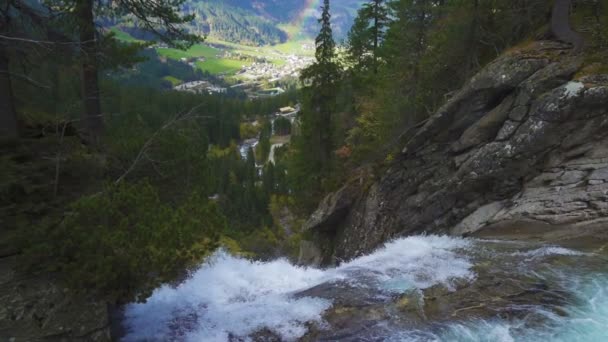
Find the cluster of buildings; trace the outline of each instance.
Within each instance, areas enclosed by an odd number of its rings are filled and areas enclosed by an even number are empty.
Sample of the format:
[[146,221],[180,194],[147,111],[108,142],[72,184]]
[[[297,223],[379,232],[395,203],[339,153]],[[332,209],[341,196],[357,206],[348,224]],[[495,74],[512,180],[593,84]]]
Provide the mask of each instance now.
[[293,55],[288,55],[283,57],[284,64],[276,64],[265,62],[255,62],[248,66],[244,66],[237,74],[240,77],[251,80],[267,80],[271,82],[277,81],[289,77],[298,77],[301,70],[313,63],[314,59],[310,57],[306,57]]
[[220,87],[211,83],[207,81],[194,81],[190,82],[183,83],[174,87],[174,90],[179,91],[189,92],[197,94],[205,94],[203,93],[212,94],[222,94],[227,92],[227,88]]

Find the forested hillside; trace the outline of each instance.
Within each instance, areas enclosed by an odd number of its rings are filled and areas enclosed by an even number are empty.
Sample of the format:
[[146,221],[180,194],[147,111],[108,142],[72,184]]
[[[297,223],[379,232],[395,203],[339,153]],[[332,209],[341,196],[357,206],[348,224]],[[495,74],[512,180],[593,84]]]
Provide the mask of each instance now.
[[[283,232],[273,225],[271,203],[287,193],[284,166],[276,165],[277,177],[261,176],[253,158],[244,158],[237,145],[242,139],[272,130],[267,116],[282,107],[296,104],[296,93],[290,92],[271,98],[248,101],[228,93],[213,96],[161,90],[166,86],[158,83],[169,69],[183,80],[198,79],[203,75],[184,63],[162,61],[154,51],[143,50],[149,44],[137,41],[116,40],[114,33],[95,26],[95,17],[109,14],[91,2],[78,2],[76,13],[67,9],[74,4],[62,3],[50,8],[40,7],[29,1],[11,1],[0,13],[0,69],[1,103],[0,107],[2,152],[0,196],[2,236],[1,255],[18,255],[22,267],[42,276],[50,271],[64,275],[62,280],[72,288],[83,288],[113,302],[141,300],[156,286],[177,276],[220,245],[238,252],[270,256],[289,243]],[[165,2],[161,8],[143,4],[133,8],[125,2],[117,4],[116,13],[130,10],[144,30],[157,33],[156,39],[182,49],[202,40],[183,25],[192,21],[192,17],[178,15],[179,8]],[[79,32],[82,41],[73,41],[73,31]]]
[[207,35],[221,40],[248,45],[253,45],[257,46],[278,44],[286,41],[288,35],[277,27],[278,21],[263,17],[254,11],[249,10],[245,7],[233,6],[229,2],[221,1],[191,1],[185,2],[182,8],[187,13],[194,13],[197,19],[189,24],[192,31],[200,35]]
[[[302,119],[302,136],[294,143],[295,157],[290,175],[297,178],[295,193],[311,209],[318,203],[320,195],[362,172],[367,174],[371,165],[390,165],[400,155],[400,148],[452,94],[485,65],[509,49],[518,49],[536,39],[555,37],[551,28],[552,3],[538,0],[506,1],[395,1],[369,0],[361,8],[346,41],[344,58],[338,58],[333,44],[329,44],[329,35],[325,32],[322,42],[328,42],[326,48],[317,41],[317,64],[303,74],[305,87],[302,93],[304,112]],[[584,57],[586,67],[606,70],[604,60],[608,40],[606,4],[602,1],[575,2],[571,23],[586,38]],[[569,40],[580,36],[567,30]],[[355,170],[350,176],[344,172],[345,164],[347,169]],[[568,16],[563,14],[562,19],[568,25]],[[319,61],[320,51],[327,56]],[[326,137],[319,137],[320,131]]]
[[[227,0],[222,2],[237,7],[248,9],[262,17],[284,23],[290,23],[295,24],[299,34],[303,34],[311,37],[315,36],[319,28],[317,20],[320,13],[321,2],[318,0],[309,0],[305,1],[299,0]],[[356,11],[365,0],[341,0],[332,3],[332,22],[335,37],[339,40],[345,38],[347,33],[351,26],[356,15]]]

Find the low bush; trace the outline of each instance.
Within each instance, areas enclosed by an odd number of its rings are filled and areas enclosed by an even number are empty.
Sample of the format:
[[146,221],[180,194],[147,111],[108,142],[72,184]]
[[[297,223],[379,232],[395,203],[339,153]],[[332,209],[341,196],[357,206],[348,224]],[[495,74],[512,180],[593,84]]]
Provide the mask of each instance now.
[[162,202],[155,188],[144,182],[136,184],[109,185],[101,194],[83,197],[71,205],[71,210],[60,224],[52,228],[39,229],[32,234],[33,243],[26,253],[31,262],[41,262],[49,271],[60,271],[64,276],[68,285],[74,288],[98,294],[113,302],[142,301],[148,297],[152,290],[161,284],[175,280],[188,268],[197,264],[218,246],[218,236],[225,228],[225,220],[215,204],[201,196],[193,195],[183,202],[173,207]]

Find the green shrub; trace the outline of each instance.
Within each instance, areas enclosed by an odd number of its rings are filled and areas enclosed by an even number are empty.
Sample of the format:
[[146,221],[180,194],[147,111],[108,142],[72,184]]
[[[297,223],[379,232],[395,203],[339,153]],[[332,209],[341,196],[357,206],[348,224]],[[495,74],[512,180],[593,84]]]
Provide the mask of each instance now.
[[146,183],[134,185],[125,183],[120,185],[110,185],[103,193],[82,198],[71,205],[71,213],[67,215],[61,224],[51,229],[40,229],[35,236],[36,240],[28,252],[32,260],[47,258],[45,264],[51,271],[60,271],[65,277],[68,285],[76,289],[84,289],[116,302],[144,301],[154,288],[165,282],[173,281],[188,267],[198,263],[217,247],[218,236],[225,227],[225,221],[215,204],[200,196],[194,195],[175,208],[162,203],[155,188]]
[[246,139],[257,138],[259,135],[261,128],[260,126],[256,126],[252,124],[248,123],[241,123],[240,126],[240,138],[242,139]]

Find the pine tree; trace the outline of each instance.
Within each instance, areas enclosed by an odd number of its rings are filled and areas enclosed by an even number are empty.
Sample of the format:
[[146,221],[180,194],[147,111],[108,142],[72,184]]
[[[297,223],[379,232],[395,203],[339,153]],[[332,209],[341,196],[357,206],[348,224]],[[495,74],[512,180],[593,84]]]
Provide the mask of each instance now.
[[335,45],[331,25],[330,4],[329,0],[324,0],[320,22],[321,28],[316,40],[316,61],[302,72],[301,81],[304,85],[302,93],[303,110],[300,119],[300,132],[294,143],[296,152],[291,161],[289,175],[291,185],[303,206],[308,208],[313,207],[323,189],[323,180],[329,176],[332,168],[334,141],[334,132],[332,115],[335,110],[337,91],[342,70],[336,60]]
[[371,41],[372,41],[371,52],[373,60],[372,68],[375,74],[378,70],[379,49],[385,35],[385,31],[389,23],[389,11],[385,0],[370,0],[370,2],[363,5],[363,13],[371,22],[371,27],[369,28]]
[[370,49],[369,28],[369,22],[368,18],[364,16],[363,10],[359,10],[354,22],[348,34],[347,41],[347,51],[346,58],[352,68],[354,68],[356,72],[361,72],[364,66],[368,64],[366,61],[369,56]]
[[[8,52],[3,42],[0,42],[0,139],[2,140],[11,141],[17,139],[19,135],[18,130],[16,114],[13,101],[13,97],[11,79],[9,71],[9,61]],[[4,16],[0,14],[0,33],[4,33],[7,24]]]
[[[84,109],[83,118],[89,137],[90,142],[97,143],[104,130],[104,123],[101,111],[101,107],[99,83],[99,63],[98,56],[100,48],[100,33],[96,30],[95,13],[102,9],[96,6],[105,6],[93,0],[73,0],[60,2],[47,0],[54,10],[67,15],[66,21],[75,21],[82,51],[82,62],[81,67],[82,73],[81,84]],[[185,0],[134,1],[130,0],[115,0],[111,5],[103,9],[105,15],[132,16],[136,24],[146,31],[153,33],[167,44],[181,48],[188,47],[196,41],[200,41],[199,37],[188,33],[181,25],[190,22],[194,19],[193,15],[182,16],[178,12]]]
[[35,43],[27,41],[29,31],[41,29],[46,24],[47,18],[33,8],[31,3],[19,0],[5,0],[0,2],[0,113],[0,140],[10,142],[19,138],[19,130],[13,90],[13,83],[11,79],[11,59],[18,55],[22,55],[36,47]]
[[347,53],[348,58],[358,73],[364,70],[370,70],[377,75],[379,65],[380,53],[380,48],[385,38],[386,31],[390,23],[390,10],[386,0],[368,0],[359,11],[353,26],[349,32],[347,44],[348,48]]
[[320,158],[321,168],[328,169],[333,149],[332,122],[332,113],[335,109],[336,89],[340,76],[340,67],[336,61],[335,45],[331,25],[330,0],[324,0],[320,22],[321,28],[316,40],[316,61],[302,72],[301,80],[307,87],[306,92],[310,95],[309,106],[304,114],[303,125],[310,125],[314,136],[311,142]]

